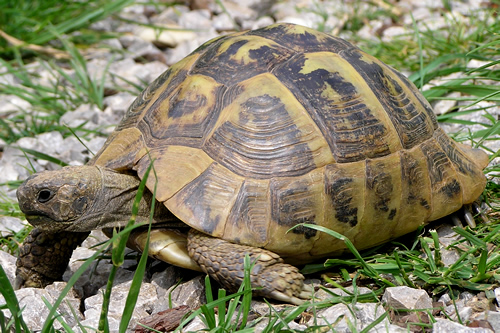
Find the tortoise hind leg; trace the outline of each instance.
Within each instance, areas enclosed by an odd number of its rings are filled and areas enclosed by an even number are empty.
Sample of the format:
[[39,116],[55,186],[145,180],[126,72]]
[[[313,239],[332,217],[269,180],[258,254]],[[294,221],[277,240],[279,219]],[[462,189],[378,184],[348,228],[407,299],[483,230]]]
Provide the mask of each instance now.
[[255,263],[251,272],[251,287],[263,287],[255,293],[260,296],[273,298],[282,301],[300,305],[312,296],[312,288],[304,283],[304,277],[295,266],[284,263],[282,258],[276,254],[267,250],[239,244],[235,244],[191,230],[188,235],[188,250],[190,255],[200,266],[204,271],[216,280],[226,289],[233,292],[237,291],[243,281],[244,275],[244,259],[247,254]]

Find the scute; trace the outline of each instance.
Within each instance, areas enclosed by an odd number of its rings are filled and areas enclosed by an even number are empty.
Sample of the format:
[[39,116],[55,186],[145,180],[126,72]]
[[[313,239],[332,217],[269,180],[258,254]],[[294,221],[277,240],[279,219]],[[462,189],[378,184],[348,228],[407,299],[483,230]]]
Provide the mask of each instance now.
[[[236,174],[247,177],[260,178],[269,178],[275,176],[290,176],[303,174],[334,161],[322,134],[303,106],[295,100],[289,90],[273,75],[268,73],[258,75],[249,80],[240,83],[230,93],[234,92],[235,96],[230,98],[231,102],[222,110],[218,121],[207,138],[204,147],[207,154]],[[260,89],[265,86],[265,90]]]
[[104,147],[91,163],[119,170],[135,171],[141,178],[152,162],[159,178],[146,181],[151,192],[157,184],[157,199],[181,220],[197,230],[232,242],[269,249],[291,262],[307,262],[314,258],[345,251],[344,243],[325,234],[303,227],[303,223],[314,224],[335,230],[349,238],[359,248],[369,247],[414,230],[420,225],[449,214],[478,197],[483,190],[486,181],[482,170],[487,162],[484,152],[456,144],[441,131],[431,108],[413,84],[398,72],[343,40],[308,28],[290,24],[276,24],[265,28],[221,37],[208,42],[163,74],[138,97]]
[[267,72],[276,64],[284,61],[294,54],[291,51],[270,40],[249,35],[240,35],[230,39],[226,39],[208,48],[204,56],[199,59],[197,63],[191,71],[191,74],[197,74],[209,76],[226,86],[230,86],[263,73]]
[[351,65],[336,53],[327,52],[301,54],[275,68],[273,72],[290,90],[301,104],[305,106],[325,137],[336,161],[340,163],[350,162],[387,155],[400,149],[401,143],[397,134],[393,129],[393,125],[382,104],[361,76]]

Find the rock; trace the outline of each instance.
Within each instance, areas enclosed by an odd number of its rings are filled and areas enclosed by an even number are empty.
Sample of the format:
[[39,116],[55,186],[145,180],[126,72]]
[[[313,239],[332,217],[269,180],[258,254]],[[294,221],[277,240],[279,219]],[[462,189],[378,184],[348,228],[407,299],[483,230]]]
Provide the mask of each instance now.
[[449,224],[442,224],[436,229],[439,239],[440,247],[441,259],[444,265],[448,267],[456,262],[460,257],[458,250],[452,247],[448,249],[448,246],[454,243],[463,238],[462,236],[461,236],[453,230],[453,226]]
[[[386,314],[384,309],[379,303],[358,303],[349,307],[346,304],[340,303],[333,306],[317,312],[317,319],[311,319],[315,322],[308,322],[308,325],[327,325],[335,330],[335,332],[352,332],[350,327],[354,326],[357,331],[361,331],[375,320]],[[379,323],[375,327],[371,328],[370,332],[406,332],[406,330],[398,326],[390,324],[388,317],[386,317]]]
[[382,41],[386,42],[390,42],[393,39],[397,37],[409,36],[412,32],[412,31],[407,28],[402,26],[398,26],[394,25],[384,30],[382,38]]
[[245,30],[252,30],[262,28],[275,23],[273,18],[269,16],[265,16],[261,17],[255,21],[246,21],[242,22],[242,29]]
[[141,65],[140,67],[140,71],[142,71],[138,77],[141,81],[142,82],[138,85],[143,87],[144,89],[150,83],[154,81],[157,77],[168,69],[168,68],[164,63],[156,61],[154,61]]
[[481,313],[476,316],[475,315],[475,319],[482,320],[486,320],[490,325],[494,332],[500,332],[500,312],[494,311],[486,311],[488,312]]
[[158,29],[146,28],[142,28],[142,29],[138,36],[146,41],[160,43],[169,47],[175,47],[185,41],[193,40],[197,37],[195,33],[196,32],[183,30],[182,26],[176,26],[171,25],[167,26],[164,26],[165,30],[158,32]]
[[[123,114],[114,114],[109,110],[101,111],[97,106],[85,104],[80,106],[75,110],[66,112],[61,118],[61,122],[73,128],[84,128],[90,130],[98,130],[109,134],[114,129],[109,125],[116,125],[122,118]],[[78,143],[77,139],[73,138],[76,143]]]
[[4,251],[0,251],[0,265],[6,274],[8,278],[11,285],[15,284],[14,283],[15,278],[16,264],[17,258]]
[[261,300],[252,300],[250,308],[252,312],[257,313],[260,317],[264,317],[272,315],[274,313],[280,313],[289,308],[290,308],[290,305],[286,304],[271,304],[271,308],[268,303],[264,302]]
[[3,118],[13,113],[17,113],[23,110],[27,110],[32,108],[31,104],[25,100],[17,96],[13,95],[0,95],[0,114]]
[[[458,300],[453,303],[447,306],[446,305],[445,311],[446,315],[453,320],[460,320],[463,322],[467,322],[472,314],[472,308],[465,306],[465,304],[464,300]],[[457,313],[457,309],[458,311],[458,316]]]
[[[108,317],[110,332],[117,332],[119,327],[128,294],[130,290],[131,281],[114,286],[111,295]],[[149,283],[143,283],[141,287],[135,308],[130,322],[128,326],[130,328],[135,328],[137,320],[148,316],[151,314],[155,304],[158,300],[155,286]],[[81,321],[81,325],[88,326],[92,328],[97,328],[103,300],[103,296],[101,291],[94,296],[90,297],[85,300],[85,312],[84,310],[85,320]],[[77,327],[72,328],[75,330],[80,329]]]
[[226,12],[235,22],[239,23],[250,20],[254,20],[258,17],[258,13],[253,9],[247,5],[242,3],[238,3],[231,0],[220,1],[223,5],[224,9],[216,3],[212,3],[210,7],[211,7],[212,12],[218,15],[224,12]]
[[451,99],[445,99],[439,100],[435,103],[433,105],[433,109],[435,114],[438,115],[446,114],[453,110],[457,107],[458,101],[453,99],[461,97],[461,93],[459,92],[452,92],[445,97]]
[[479,328],[468,327],[452,321],[446,319],[436,318],[436,323],[433,324],[433,333],[494,333],[494,331],[487,328]]
[[206,325],[203,323],[202,319],[198,316],[197,316],[188,324],[186,325],[182,331],[183,332],[199,332],[203,331],[207,329]]
[[[254,330],[255,333],[265,332],[269,332],[269,330],[268,326],[270,322],[269,318],[265,317],[267,318],[259,318],[258,323],[255,325]],[[292,321],[288,323],[286,327],[288,332],[307,332],[308,326],[303,324],[299,324],[294,321]]]
[[495,297],[498,305],[500,305],[500,288],[495,288],[494,291]]
[[[349,286],[345,288],[348,292],[346,292],[343,290],[339,288],[324,288],[326,289],[321,288],[316,291],[315,290],[314,297],[317,299],[323,301],[323,300],[327,300],[330,298],[338,296],[349,296],[353,294],[355,289],[351,286]],[[372,293],[372,290],[366,287],[357,287],[357,295],[368,294]]]
[[175,5],[169,6],[167,8],[157,15],[153,16],[151,19],[151,23],[161,26],[171,25],[176,24],[180,24],[180,19],[181,15],[190,11],[190,9],[184,5],[179,4]]
[[[94,261],[80,277],[75,284],[74,288],[78,291],[82,298],[85,298],[96,294],[100,288],[106,286],[112,266],[110,259],[103,259]],[[67,269],[63,276],[64,281],[68,281],[75,272],[80,268],[83,263],[95,253],[95,250],[79,247],[74,251]],[[130,282],[134,276],[134,271],[128,270],[120,266],[117,270],[114,281],[114,285]]]
[[140,62],[144,60],[151,61],[155,60],[166,63],[165,56],[162,51],[157,48],[151,41],[148,41],[138,37],[135,37],[129,45],[127,49],[132,55],[133,59]]
[[[206,303],[205,290],[205,276],[200,275],[190,280],[168,289],[167,294],[171,297],[172,307],[177,307],[183,305],[188,305],[191,309],[195,309]],[[168,299],[163,299],[162,302],[168,302]]]
[[227,0],[222,2],[225,4],[231,2],[237,4],[239,7],[244,8],[249,8],[256,12],[256,17],[260,17],[264,15],[268,15],[272,12],[270,10],[275,3],[279,1],[276,0]]
[[235,24],[233,20],[225,13],[221,13],[221,14],[215,16],[212,20],[212,24],[215,29],[219,32],[228,31],[233,31],[235,28]]
[[20,219],[16,217],[10,216],[0,216],[0,237],[6,237],[13,234],[17,233],[23,229],[26,225],[27,224]]
[[472,308],[473,313],[476,313],[490,311],[495,311],[496,307],[492,299],[487,297],[485,292],[480,292],[476,295],[472,294],[471,293],[472,297],[468,299],[465,299],[465,305],[471,308]]
[[432,308],[432,301],[431,299],[425,290],[418,289],[414,289],[406,286],[401,286],[399,287],[391,287],[386,289],[384,294],[382,298],[382,302],[386,303],[390,307],[396,310],[400,309],[404,310],[427,309]]
[[[157,289],[158,297],[161,299],[167,299],[169,296],[167,292],[169,288],[170,288],[176,284],[182,276],[179,268],[172,266],[168,266],[165,270],[158,272],[154,273],[151,278],[151,282]],[[157,308],[156,311],[158,312],[164,310]]]
[[104,98],[104,104],[106,108],[110,108],[111,112],[119,117],[123,117],[128,109],[132,103],[137,97],[137,96],[131,94],[126,92],[123,92]]
[[179,20],[181,27],[191,30],[198,30],[203,33],[214,28],[211,18],[211,12],[207,9],[199,9],[183,13],[180,15]]
[[[55,282],[44,289],[26,288],[15,291],[20,308],[23,309],[23,317],[27,325],[31,331],[37,331],[41,330],[49,313],[49,307],[44,303],[43,298],[47,300],[52,305],[60,295],[61,291],[66,287],[66,282]],[[72,289],[65,297],[65,301],[58,307],[58,313],[62,318],[70,327],[76,325],[78,320],[82,320],[83,316],[79,311],[80,305],[80,301],[76,296]],[[58,320],[55,320],[53,326],[56,329],[61,329],[62,327]],[[0,304],[4,304],[3,297],[0,296]],[[10,311],[4,310],[6,316],[10,315]],[[77,317],[73,314],[73,310]]]

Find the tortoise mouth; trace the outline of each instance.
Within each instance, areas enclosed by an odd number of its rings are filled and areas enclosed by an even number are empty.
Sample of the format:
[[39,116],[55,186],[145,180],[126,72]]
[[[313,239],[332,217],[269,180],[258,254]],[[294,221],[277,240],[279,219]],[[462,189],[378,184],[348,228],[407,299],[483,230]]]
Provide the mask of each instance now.
[[58,221],[46,215],[37,212],[34,214],[30,214],[30,212],[24,212],[26,220],[32,225],[37,228],[41,229],[45,231],[52,231],[50,232],[58,231],[62,231],[66,229],[74,223],[71,221]]

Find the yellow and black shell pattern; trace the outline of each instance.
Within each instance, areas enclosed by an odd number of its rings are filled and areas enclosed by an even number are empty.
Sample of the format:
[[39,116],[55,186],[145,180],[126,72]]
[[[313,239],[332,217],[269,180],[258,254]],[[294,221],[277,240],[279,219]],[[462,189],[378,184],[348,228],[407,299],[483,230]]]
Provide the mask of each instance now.
[[209,41],[161,75],[136,99],[123,120],[91,163],[111,168],[121,172],[136,172],[141,178],[152,161],[158,178],[148,177],[147,186],[152,191],[157,180],[157,199],[186,224],[205,233],[236,243],[266,248],[296,263],[344,251],[344,244],[328,235],[302,226],[289,230],[298,224],[306,223],[324,226],[345,235],[359,248],[370,247],[414,230],[421,225],[456,211],[465,203],[471,203],[482,193],[486,181],[482,170],[489,160],[484,152],[454,143],[439,127],[430,106],[412,83],[395,70],[343,40],[305,27],[289,24],[276,24],[265,28],[228,35]]

